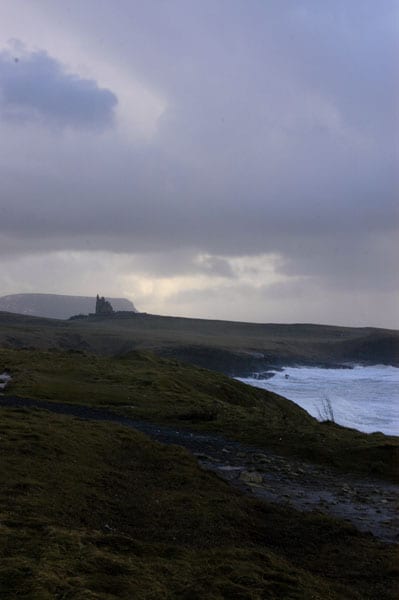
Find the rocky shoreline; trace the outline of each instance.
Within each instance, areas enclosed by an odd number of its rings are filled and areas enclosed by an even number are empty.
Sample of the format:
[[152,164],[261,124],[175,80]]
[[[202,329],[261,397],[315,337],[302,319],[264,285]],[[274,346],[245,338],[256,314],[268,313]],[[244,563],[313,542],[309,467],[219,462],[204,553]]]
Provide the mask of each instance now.
[[398,510],[399,486],[374,478],[362,478],[296,459],[281,456],[267,450],[228,440],[218,435],[202,434],[172,427],[160,426],[150,422],[133,420],[109,411],[83,406],[5,396],[0,398],[0,406],[18,408],[36,408],[89,420],[106,421],[134,428],[165,444],[176,444],[184,447],[195,456],[202,468],[212,471],[235,487],[262,500],[292,507],[300,511],[314,511],[347,521],[360,531],[369,533],[382,541],[391,543],[399,541],[399,515]]

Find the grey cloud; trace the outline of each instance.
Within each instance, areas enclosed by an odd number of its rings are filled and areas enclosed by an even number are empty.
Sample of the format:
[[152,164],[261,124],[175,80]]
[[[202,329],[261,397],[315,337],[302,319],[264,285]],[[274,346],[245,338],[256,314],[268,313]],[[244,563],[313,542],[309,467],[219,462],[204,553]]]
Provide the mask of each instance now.
[[42,50],[29,53],[18,44],[14,51],[5,50],[0,53],[0,114],[2,118],[25,122],[34,121],[48,122],[63,126],[77,127],[102,128],[111,125],[117,101],[116,95],[108,89],[100,88],[95,81],[81,78],[77,75],[67,73],[62,64]]
[[134,267],[139,273],[158,277],[174,275],[184,276],[205,275],[209,278],[219,277],[218,278],[234,279],[236,276],[228,260],[221,256],[204,255],[194,250],[188,250],[186,248],[182,250],[170,250],[169,252],[157,253],[153,252],[136,256],[134,263]]
[[[205,318],[229,319],[242,321],[294,323],[298,322],[319,323],[352,326],[375,326],[391,328],[393,323],[397,323],[399,314],[395,297],[385,290],[373,290],[366,295],[355,289],[340,290],[323,288],[316,280],[303,278],[292,281],[262,286],[249,285],[238,282],[234,285],[213,286],[203,289],[188,289],[177,293],[168,300],[175,314],[189,314],[192,306],[198,307],[196,315]],[[144,305],[149,300],[143,297]],[[376,304],[380,310],[375,310]]]
[[[121,145],[98,150],[87,141],[76,155],[73,145],[65,149],[61,143],[40,167],[17,178],[12,171],[2,173],[2,197],[8,199],[0,207],[0,230],[5,235],[3,249],[13,238],[13,247],[34,250],[68,249],[159,254],[163,257],[161,269],[157,260],[148,261],[148,272],[159,273],[203,272],[231,276],[228,264],[218,257],[276,252],[284,256],[284,273],[313,275],[343,287],[348,284],[371,288],[378,284],[391,287],[395,278],[395,240],[397,223],[392,191],[384,192],[386,181],[377,186],[370,180],[379,175],[374,166],[366,163],[364,175],[346,191],[344,182],[325,184],[320,189],[318,198],[315,192],[307,197],[305,188],[298,180],[266,181],[262,187],[254,186],[250,180],[237,180],[234,173],[225,181],[201,178],[201,172],[182,165],[157,151],[153,156]],[[200,263],[192,263],[197,254],[211,256]],[[57,170],[56,164],[62,164],[62,171]],[[345,181],[349,186],[349,174]]]
[[[228,258],[269,253],[279,254],[278,272],[309,282],[308,297],[319,288],[336,300],[340,294],[362,294],[374,299],[397,288],[398,186],[396,127],[397,119],[397,34],[395,2],[385,1],[381,7],[368,0],[361,3],[338,0],[333,3],[253,0],[250,4],[232,0],[193,2],[182,1],[134,3],[121,0],[121,10],[114,10],[109,3],[83,3],[73,0],[67,6],[46,1],[46,10],[72,30],[95,40],[107,40],[110,59],[166,98],[166,108],[154,136],[145,142],[127,138],[115,129],[99,143],[75,130],[66,140],[27,128],[16,132],[10,123],[2,132],[4,153],[0,160],[1,194],[0,211],[0,253],[64,250],[86,250],[141,255],[143,271],[155,277],[179,274],[201,274],[226,277],[236,288],[235,307],[252,293],[233,280]],[[43,52],[34,54],[38,63],[52,60]],[[195,293],[186,303],[204,302]],[[23,66],[9,62],[8,71]],[[53,110],[66,111],[63,101]],[[283,288],[273,289],[287,299]]]
[[284,260],[279,266],[280,272],[291,277],[302,277],[306,279],[312,279],[325,289],[334,290],[357,290],[365,294],[372,290],[389,292],[395,294],[399,288],[399,271],[397,267],[398,239],[398,231],[394,229],[390,231],[386,229],[379,232],[375,229],[371,232],[366,230],[356,235],[338,231],[324,236],[317,235],[285,238],[285,247]]
[[217,256],[207,256],[201,259],[199,264],[203,269],[205,273],[209,276],[217,276],[227,278],[233,278],[236,276],[229,262],[224,258]]

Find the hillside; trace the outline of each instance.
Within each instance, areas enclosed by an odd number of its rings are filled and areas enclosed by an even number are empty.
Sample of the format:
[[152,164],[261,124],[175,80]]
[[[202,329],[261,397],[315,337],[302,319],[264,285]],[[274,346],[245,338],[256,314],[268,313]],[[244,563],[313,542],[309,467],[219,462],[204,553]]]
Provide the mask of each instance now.
[[52,320],[2,312],[0,316],[0,346],[10,348],[26,348],[74,350],[81,350],[104,355],[121,355],[133,350],[149,350],[161,356],[174,358],[231,375],[245,375],[266,370],[272,366],[296,364],[329,366],[352,363],[399,365],[399,331],[370,328],[358,328],[305,324],[258,324],[159,316],[140,313],[118,313],[111,317],[89,317],[70,321]]
[[[73,352],[1,349],[0,370],[7,368],[14,378],[3,399],[11,401],[19,396],[48,400],[43,406],[5,407],[0,401],[0,515],[0,592],[3,599],[92,598],[98,600],[216,600],[235,598],[245,600],[281,599],[292,600],[394,600],[397,592],[396,546],[360,532],[347,522],[329,517],[322,510],[299,512],[285,500],[278,504],[256,499],[250,489],[244,493],[203,468],[182,446],[158,444],[131,427],[87,419],[81,411],[79,419],[65,413],[65,405],[99,415],[103,410],[175,429],[200,432],[205,452],[212,434],[278,451],[287,465],[298,456],[322,463],[340,481],[339,494],[346,494],[357,472],[393,479],[399,440],[380,434],[369,435],[315,420],[293,403],[277,395],[236,382],[225,376],[140,352],[112,358]],[[290,476],[300,482],[304,474],[295,468]],[[263,463],[266,480],[269,476],[269,462]],[[60,404],[64,402],[63,414],[54,414]],[[373,480],[380,488],[391,484]],[[257,459],[264,461],[267,456],[257,454]]]
[[[95,307],[95,298],[83,296],[76,296],[53,294],[25,293],[27,294],[13,294],[0,297],[0,311],[4,311],[26,315],[59,319],[67,319],[74,315],[94,313]],[[106,298],[112,305],[115,311],[134,311],[136,310],[132,302],[124,298]]]
[[122,357],[109,358],[78,352],[15,350],[0,349],[0,368],[9,370],[14,378],[6,394],[110,409],[128,417],[226,435],[231,439],[272,449],[280,453],[296,456],[343,470],[386,476],[391,479],[397,478],[398,438],[378,433],[370,435],[329,423],[320,423],[294,403],[274,393],[240,383],[220,374],[141,352],[132,352]]
[[[399,439],[378,433],[370,435],[315,420],[295,404],[275,394],[242,384],[218,373],[136,351],[119,356],[94,355],[80,350],[1,349],[0,372],[8,370],[13,378],[0,401],[0,516],[0,590],[3,600],[23,599],[88,598],[99,600],[173,600],[219,600],[223,598],[307,600],[394,600],[397,588],[396,548],[391,539],[386,543],[329,513],[328,504],[321,502],[326,489],[324,482],[319,502],[313,509],[298,510],[288,495],[293,488],[308,490],[310,472],[335,482],[334,505],[353,503],[354,512],[367,505],[395,533],[390,507],[397,473]],[[272,476],[292,482],[277,502],[257,497],[258,484],[235,487],[202,467],[216,435],[223,442],[218,456],[232,470],[230,444],[238,444],[237,457],[247,457],[248,448],[257,446],[256,463],[248,463],[250,479],[262,472],[266,491]],[[73,323],[20,316],[16,330],[22,332],[24,321],[33,339],[51,342]],[[136,422],[146,425],[145,431],[163,428],[200,440],[202,454],[189,454],[176,439],[167,445],[159,444],[137,430]],[[123,426],[104,420],[105,410],[127,424]],[[2,321],[11,330],[16,318],[2,314]],[[38,399],[34,403],[18,405],[18,398]],[[368,488],[357,487],[362,480]],[[109,333],[101,342],[112,339]]]
[[193,457],[181,448],[154,443],[142,434],[116,425],[83,421],[38,410],[2,409],[0,448],[2,455],[0,470],[0,592],[3,600],[53,600],[57,598],[86,600],[219,600],[224,599],[269,600],[392,600],[396,597],[397,571],[394,548],[359,533],[348,524],[316,514],[302,514],[290,508],[260,502],[239,493],[212,474],[200,468]]

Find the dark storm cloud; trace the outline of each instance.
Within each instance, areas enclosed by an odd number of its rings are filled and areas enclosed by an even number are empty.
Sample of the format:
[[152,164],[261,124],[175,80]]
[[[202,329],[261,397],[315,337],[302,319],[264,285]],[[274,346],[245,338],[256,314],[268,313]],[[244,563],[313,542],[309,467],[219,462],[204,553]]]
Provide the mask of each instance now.
[[39,120],[45,122],[55,123],[62,126],[102,128],[111,124],[115,107],[117,103],[117,97],[109,90],[99,88],[95,81],[81,78],[77,75],[67,73],[62,64],[50,56],[45,51],[27,52],[18,44],[14,51],[4,51],[0,53],[0,114],[3,119],[10,119],[23,122]]

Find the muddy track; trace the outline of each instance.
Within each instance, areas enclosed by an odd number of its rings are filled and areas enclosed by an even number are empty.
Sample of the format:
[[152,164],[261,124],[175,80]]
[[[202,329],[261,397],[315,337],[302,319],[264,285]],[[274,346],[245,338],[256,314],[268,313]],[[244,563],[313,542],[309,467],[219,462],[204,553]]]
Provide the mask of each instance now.
[[363,478],[337,472],[325,467],[308,463],[297,459],[283,457],[263,448],[257,448],[229,440],[217,435],[200,433],[177,428],[157,425],[151,422],[134,420],[108,411],[91,407],[13,397],[0,397],[0,407],[27,408],[36,408],[83,419],[109,422],[137,429],[160,443],[181,445],[195,456],[203,468],[210,470],[245,492],[265,501],[291,506],[302,511],[315,511],[348,521],[361,531],[368,532],[384,542],[398,542],[399,516],[398,510],[399,486],[373,478]]

